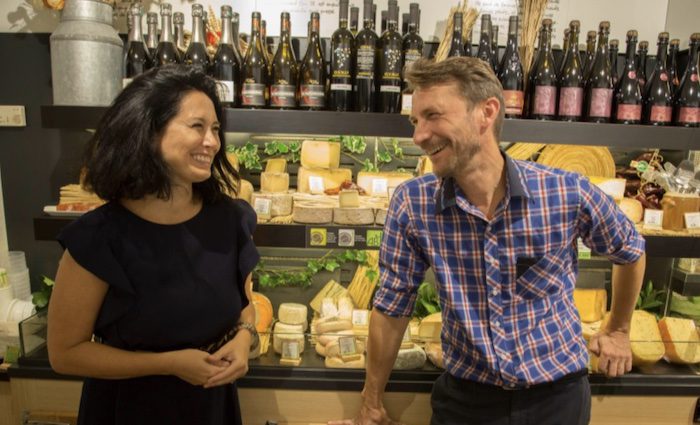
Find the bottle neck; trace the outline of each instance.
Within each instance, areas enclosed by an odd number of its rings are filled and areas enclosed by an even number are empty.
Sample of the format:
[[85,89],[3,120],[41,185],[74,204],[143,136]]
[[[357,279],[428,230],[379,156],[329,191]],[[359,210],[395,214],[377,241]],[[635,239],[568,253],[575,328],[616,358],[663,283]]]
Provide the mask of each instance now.
[[152,23],[148,23],[148,28],[147,43],[149,48],[152,48],[156,46],[158,42],[157,39],[157,23],[150,22]]
[[661,70],[665,70],[666,68],[667,52],[667,44],[662,42],[663,43],[659,43],[656,60],[656,69]]
[[226,17],[222,19],[222,34],[220,43],[222,44],[233,45],[232,28],[232,22],[230,17]]
[[598,40],[597,55],[604,56],[609,53],[608,52],[608,35],[604,33],[600,33],[598,37]]
[[286,47],[291,44],[290,37],[290,21],[287,19],[283,19],[281,25],[280,40],[280,44]]
[[630,70],[634,70],[635,64],[635,58],[636,40],[632,39],[627,41],[627,48],[626,52],[625,63],[626,69]]
[[387,22],[387,31],[391,32],[395,32],[397,29],[397,21],[392,19],[389,19]]
[[172,27],[172,20],[171,15],[167,14],[162,15],[162,25],[161,42],[173,42]]
[[203,21],[201,16],[192,17],[193,19],[192,43],[204,43],[204,32]]
[[579,35],[577,31],[570,31],[569,36],[568,46],[568,50],[569,54],[573,54],[578,52],[578,39]]
[[348,27],[348,19],[346,18],[340,18],[339,21],[339,28],[343,29],[347,29]]
[[143,36],[141,22],[141,15],[132,15],[131,18],[130,30],[128,40],[131,42],[143,42]]
[[540,52],[549,52],[551,49],[551,31],[547,29],[543,29],[540,34],[539,47]]
[[686,70],[686,74],[694,74],[692,73],[698,74],[698,54],[700,42],[694,42],[690,44],[689,61]]

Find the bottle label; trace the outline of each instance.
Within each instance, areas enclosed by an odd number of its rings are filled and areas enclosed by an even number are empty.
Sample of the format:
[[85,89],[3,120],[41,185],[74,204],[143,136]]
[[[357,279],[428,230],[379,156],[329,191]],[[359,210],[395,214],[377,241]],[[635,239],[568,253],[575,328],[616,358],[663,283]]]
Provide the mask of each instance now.
[[555,115],[556,95],[556,86],[537,86],[535,89],[535,95],[533,113],[537,115]]
[[333,70],[331,74],[333,78],[350,78],[351,62],[351,48],[347,45],[345,46],[337,46],[333,51],[332,64]]
[[319,84],[304,84],[300,86],[300,105],[306,107],[325,107],[325,97],[324,86]]
[[406,69],[416,61],[422,57],[422,52],[421,52],[416,49],[410,49],[405,52],[404,63],[405,61],[405,69]]
[[620,104],[617,106],[616,117],[617,120],[640,121],[642,113],[642,105],[624,104]]
[[381,85],[380,88],[380,92],[396,93],[400,93],[401,92],[401,88],[399,86],[389,85]]
[[330,90],[333,91],[352,91],[352,85],[350,84],[332,83],[330,86]]
[[361,46],[357,51],[357,78],[365,78],[372,79],[374,75],[375,50],[370,46]]
[[678,122],[681,123],[700,123],[700,107],[681,107],[679,111]]
[[575,117],[579,117],[582,115],[583,93],[583,88],[579,87],[563,87],[560,89],[559,112],[559,116]]
[[265,106],[265,85],[258,83],[247,83],[243,83],[241,101],[242,105],[247,106]]
[[271,89],[270,98],[272,107],[296,107],[296,89],[294,85],[286,84],[272,84]]
[[609,118],[611,114],[612,99],[613,93],[613,89],[603,88],[593,88],[591,94],[590,106],[589,111],[589,116],[594,117],[600,117]]
[[650,116],[649,120],[652,122],[671,122],[672,114],[672,107],[668,106],[659,106],[653,105],[651,108]]
[[218,80],[217,83],[217,90],[220,101],[226,103],[234,103],[234,81]]
[[524,92],[519,90],[503,90],[503,94],[505,107],[505,114],[518,116],[522,115],[524,103]]

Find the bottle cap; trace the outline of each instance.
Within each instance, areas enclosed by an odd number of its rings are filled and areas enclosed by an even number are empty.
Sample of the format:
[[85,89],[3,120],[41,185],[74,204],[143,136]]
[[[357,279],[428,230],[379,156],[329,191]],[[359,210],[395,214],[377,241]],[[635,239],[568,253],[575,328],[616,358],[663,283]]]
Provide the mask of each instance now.
[[161,3],[160,8],[160,14],[163,15],[171,15],[172,13],[172,5],[168,3]]
[[228,5],[225,5],[221,6],[221,15],[222,19],[224,18],[228,18],[227,19],[232,17],[232,7]]
[[192,16],[195,17],[199,17],[203,16],[203,6],[200,4],[196,4],[196,3],[192,5]]
[[626,35],[627,35],[628,38],[635,38],[635,40],[638,36],[638,32],[635,30],[629,30]]

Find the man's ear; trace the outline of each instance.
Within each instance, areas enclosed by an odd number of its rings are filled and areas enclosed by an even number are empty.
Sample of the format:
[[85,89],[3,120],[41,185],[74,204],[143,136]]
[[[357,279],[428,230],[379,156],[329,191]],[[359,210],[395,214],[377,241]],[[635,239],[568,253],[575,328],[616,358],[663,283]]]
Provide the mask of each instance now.
[[484,101],[482,108],[484,121],[486,120],[485,124],[488,126],[492,126],[499,114],[501,107],[499,100],[495,97],[491,97]]

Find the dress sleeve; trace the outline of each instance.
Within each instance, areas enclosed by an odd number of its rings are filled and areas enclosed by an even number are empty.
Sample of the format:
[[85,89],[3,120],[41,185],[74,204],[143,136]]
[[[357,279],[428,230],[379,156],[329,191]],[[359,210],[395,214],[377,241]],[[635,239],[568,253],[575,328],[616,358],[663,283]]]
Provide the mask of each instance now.
[[[239,246],[238,252],[239,256],[238,260],[239,282],[243,285],[247,276],[251,273],[258,263],[260,258],[257,248],[253,240],[253,235],[257,222],[257,216],[255,212],[247,202],[240,200],[234,201],[239,205],[240,217],[240,229],[238,242]],[[242,307],[245,307],[249,301],[245,293],[244,287],[242,285],[242,298],[243,302]]]
[[109,288],[102,305],[95,326],[96,330],[112,323],[125,314],[133,303],[135,291],[122,266],[116,258],[112,244],[113,236],[109,229],[109,224],[99,210],[84,215],[63,229],[57,238],[62,247],[67,250],[79,265],[109,285]]

